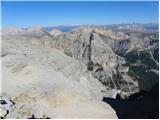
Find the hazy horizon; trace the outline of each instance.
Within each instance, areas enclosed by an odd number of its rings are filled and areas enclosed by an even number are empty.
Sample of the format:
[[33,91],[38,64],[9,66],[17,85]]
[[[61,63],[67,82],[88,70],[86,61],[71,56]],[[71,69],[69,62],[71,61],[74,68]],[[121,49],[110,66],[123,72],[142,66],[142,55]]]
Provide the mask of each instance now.
[[36,25],[28,26],[22,27],[24,26],[20,27],[22,26],[4,26],[0,27],[3,29],[4,28],[20,28],[25,29],[35,27],[40,27],[44,28],[51,27],[69,27],[84,26],[109,26],[120,25],[135,24],[145,25],[146,24],[158,24],[159,25],[158,21],[157,23],[155,22],[149,22],[139,23],[133,22],[131,23],[121,23],[113,24],[115,23],[111,24],[71,24],[73,25],[69,24],[65,24],[53,25],[47,25],[49,26],[45,25],[47,26],[41,25]]

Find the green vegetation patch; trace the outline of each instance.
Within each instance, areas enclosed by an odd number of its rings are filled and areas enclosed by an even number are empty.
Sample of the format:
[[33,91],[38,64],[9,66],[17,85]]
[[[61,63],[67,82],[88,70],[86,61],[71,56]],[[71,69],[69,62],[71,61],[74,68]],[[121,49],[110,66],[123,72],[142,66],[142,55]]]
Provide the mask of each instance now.
[[145,90],[149,90],[155,83],[159,82],[159,76],[155,73],[149,70],[153,69],[157,69],[157,70],[159,69],[157,65],[154,61],[155,60],[152,60],[150,55],[147,51],[135,52],[137,51],[134,51],[127,53],[125,56],[127,63],[127,64],[129,67],[129,69],[128,74],[136,80],[138,80],[139,86],[139,88]]

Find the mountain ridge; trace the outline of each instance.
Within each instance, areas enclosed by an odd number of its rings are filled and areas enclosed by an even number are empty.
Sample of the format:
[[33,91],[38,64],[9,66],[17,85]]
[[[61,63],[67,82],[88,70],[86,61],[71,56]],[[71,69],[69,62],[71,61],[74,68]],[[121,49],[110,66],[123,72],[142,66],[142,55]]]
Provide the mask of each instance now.
[[[7,116],[7,118],[28,118],[32,116],[32,112],[37,117],[49,116],[50,118],[80,117],[84,116],[88,118],[117,118],[115,111],[107,104],[105,105],[102,101],[103,97],[108,97],[115,98],[118,93],[123,99],[141,90],[145,90],[149,91],[158,81],[159,61],[157,57],[159,50],[159,43],[156,30],[154,30],[150,33],[146,32],[146,30],[136,33],[131,30],[122,30],[121,32],[108,28],[91,26],[81,26],[66,32],[55,31],[54,36],[41,27],[35,27],[27,29],[1,29],[2,41],[2,49],[1,53],[3,78],[2,84],[6,87],[2,88],[2,93],[7,94],[16,104],[17,109],[12,110]],[[89,107],[85,110],[86,114],[84,112],[84,105]],[[38,113],[35,113],[36,110],[42,111]],[[30,102],[33,103],[27,107]],[[136,71],[140,69],[140,73]],[[34,104],[38,101],[38,105]],[[76,112],[77,109],[80,112]],[[9,89],[11,88],[15,91]]]

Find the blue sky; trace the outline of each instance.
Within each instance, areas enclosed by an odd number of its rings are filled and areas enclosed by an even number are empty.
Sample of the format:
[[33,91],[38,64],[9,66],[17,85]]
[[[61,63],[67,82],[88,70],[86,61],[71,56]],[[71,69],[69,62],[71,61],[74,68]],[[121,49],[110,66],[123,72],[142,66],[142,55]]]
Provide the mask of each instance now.
[[107,1],[95,2],[87,2],[83,1],[79,2],[66,2],[62,1],[58,2],[49,1],[43,2],[44,1],[38,2],[28,1],[16,1],[13,2],[9,1],[3,1],[1,5],[2,12],[1,17],[2,15],[2,27],[21,27],[42,26],[67,25],[84,24],[94,24],[98,25],[107,24],[130,23],[134,22],[141,23],[154,22],[158,22],[158,2],[154,1],[143,1],[139,2],[134,1],[134,2],[129,1],[123,2],[111,2]]

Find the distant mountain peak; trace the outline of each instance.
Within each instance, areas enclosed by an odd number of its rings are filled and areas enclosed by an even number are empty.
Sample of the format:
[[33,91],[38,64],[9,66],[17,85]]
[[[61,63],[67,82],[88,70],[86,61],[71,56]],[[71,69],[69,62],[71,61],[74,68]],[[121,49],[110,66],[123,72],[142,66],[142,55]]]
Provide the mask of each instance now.
[[51,34],[49,35],[55,36],[63,34],[63,32],[58,29],[54,29],[48,33]]

